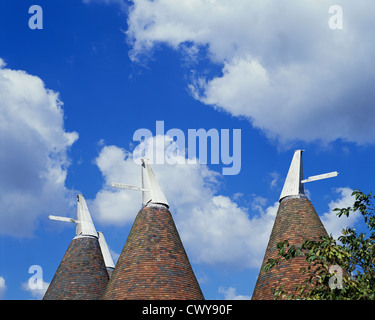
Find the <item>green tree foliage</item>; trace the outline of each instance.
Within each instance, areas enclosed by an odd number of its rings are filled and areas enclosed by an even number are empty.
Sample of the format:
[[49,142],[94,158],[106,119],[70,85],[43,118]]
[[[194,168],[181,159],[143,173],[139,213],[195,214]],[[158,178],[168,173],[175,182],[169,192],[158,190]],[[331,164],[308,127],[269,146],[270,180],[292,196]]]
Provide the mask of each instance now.
[[289,295],[281,288],[274,288],[274,299],[338,300],[375,300],[375,207],[372,201],[375,197],[371,192],[367,195],[358,190],[354,190],[352,194],[355,198],[355,202],[351,207],[336,209],[338,217],[347,216],[356,211],[360,212],[368,229],[366,233],[359,233],[353,228],[342,229],[342,234],[337,241],[331,236],[321,237],[319,241],[306,240],[299,246],[289,245],[287,240],[277,244],[279,257],[275,259],[269,259],[263,268],[264,272],[286,260],[292,259],[298,256],[304,256],[309,264],[300,270],[306,277],[303,283],[296,286],[297,294]]

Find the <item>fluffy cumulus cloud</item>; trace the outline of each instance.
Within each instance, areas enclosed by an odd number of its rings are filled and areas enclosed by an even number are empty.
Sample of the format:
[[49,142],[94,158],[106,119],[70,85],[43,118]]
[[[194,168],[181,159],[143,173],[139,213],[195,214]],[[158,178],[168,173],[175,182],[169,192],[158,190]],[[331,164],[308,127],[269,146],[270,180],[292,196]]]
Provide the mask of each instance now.
[[126,150],[113,146],[104,146],[95,161],[103,176],[105,181],[102,189],[97,194],[95,199],[90,203],[90,209],[97,219],[103,223],[108,224],[118,224],[122,225],[126,223],[130,223],[134,220],[135,216],[140,207],[141,201],[141,194],[135,191],[127,191],[119,189],[115,189],[110,186],[110,183],[115,182],[129,184],[141,187],[141,173],[140,168],[132,161],[131,154]]
[[74,132],[68,133],[64,129],[62,103],[57,92],[45,88],[43,81],[38,77],[19,70],[13,70],[6,67],[4,61],[0,59],[0,177],[0,233],[20,237],[32,235],[38,217],[52,212],[60,214],[66,214],[68,203],[67,196],[69,192],[65,186],[65,181],[69,164],[67,152],[70,147],[79,136]]
[[209,265],[213,265],[244,267],[259,267],[262,260],[277,210],[277,206],[271,206],[266,211],[261,214],[250,212],[245,208],[239,207],[231,198],[220,195],[216,195],[206,200],[206,202],[195,206],[191,212],[183,212],[183,215],[179,215],[176,220],[180,228],[181,237],[193,252],[193,257],[199,262]]
[[345,187],[346,188],[339,188],[335,190],[339,196],[337,200],[332,200],[329,204],[329,211],[325,213],[321,216],[322,223],[323,223],[328,233],[333,235],[333,237],[337,239],[342,233],[342,230],[348,227],[353,227],[358,221],[361,217],[360,213],[358,212],[351,213],[348,218],[344,216],[338,217],[337,212],[332,210],[336,208],[344,208],[351,207],[355,201],[355,197],[352,194],[353,190],[349,188]]
[[[279,202],[267,206],[268,200],[258,195],[253,195],[249,197],[246,208],[239,205],[237,200],[245,195],[234,194],[230,196],[220,195],[220,188],[222,181],[219,173],[210,169],[205,165],[196,164],[188,164],[184,156],[176,152],[173,164],[153,164],[152,166],[159,183],[169,202],[171,211],[183,242],[193,262],[213,266],[237,268],[259,268],[263,258],[265,250],[276,215]],[[108,185],[112,182],[124,183],[141,187],[141,170],[139,165],[135,163],[133,155],[130,151],[112,145],[103,147],[95,161],[104,178],[104,185],[91,202],[90,206],[93,216],[103,224],[118,225],[131,224],[134,220],[137,213],[141,207],[142,198],[140,192],[130,190],[114,189]],[[351,188],[337,188],[337,198],[329,203],[327,212],[320,216],[327,231],[337,238],[344,227],[353,226],[358,220],[359,216],[356,212],[348,218],[343,217],[338,218],[333,209],[347,207],[353,203],[352,192]],[[144,150],[144,156],[150,159],[151,164],[156,158],[161,159],[174,142],[172,137],[159,135],[147,139],[140,143],[140,149]],[[226,296],[237,296],[232,288],[221,288],[221,292]]]
[[[260,265],[277,210],[277,204],[264,209],[264,206],[259,206],[259,200],[251,213],[245,208],[239,206],[235,201],[235,196],[231,197],[218,194],[222,183],[219,173],[209,169],[206,165],[192,164],[183,164],[182,156],[177,153],[175,164],[156,164],[152,165],[159,183],[167,198],[180,235],[192,261],[209,265],[216,265],[238,267],[256,267]],[[96,160],[97,165],[103,175],[105,182],[103,189],[98,192],[90,207],[94,217],[103,223],[119,225],[133,222],[136,214],[141,206],[141,194],[135,191],[127,190],[117,190],[107,186],[110,182],[117,182],[141,186],[141,168],[134,161],[133,156],[130,152],[115,146],[104,146]],[[146,157],[152,158],[161,149],[153,147],[163,145],[166,151],[174,142],[170,136],[155,136],[142,142]],[[150,149],[155,149],[151,154]]]
[[41,300],[44,296],[47,290],[50,283],[49,283],[42,281],[41,281],[39,285],[41,287],[39,288],[35,286],[35,289],[34,286],[30,287],[30,284],[27,282],[22,283],[21,286],[23,290],[29,292],[32,298],[36,300]]
[[375,77],[372,59],[375,53],[375,47],[372,37],[375,30],[375,22],[370,13],[375,10],[375,1],[365,0],[360,5],[350,0],[341,1],[343,28],[334,30],[329,27],[329,21],[337,18],[336,12],[329,13],[330,5],[336,5],[335,1],[306,1],[236,0],[232,1],[216,0],[134,0],[129,10],[127,36],[132,46],[129,57],[137,62],[151,53],[160,43],[191,56],[191,61],[197,61],[201,58],[209,58],[212,63],[222,67],[222,72],[214,76],[205,74],[206,67],[200,69],[197,63],[189,87],[194,97],[204,103],[234,115],[247,117],[254,127],[262,129],[269,137],[284,143],[297,139],[308,141],[321,140],[325,142],[341,139],[358,143],[374,143],[375,129],[373,125],[375,118],[375,97],[371,86]]

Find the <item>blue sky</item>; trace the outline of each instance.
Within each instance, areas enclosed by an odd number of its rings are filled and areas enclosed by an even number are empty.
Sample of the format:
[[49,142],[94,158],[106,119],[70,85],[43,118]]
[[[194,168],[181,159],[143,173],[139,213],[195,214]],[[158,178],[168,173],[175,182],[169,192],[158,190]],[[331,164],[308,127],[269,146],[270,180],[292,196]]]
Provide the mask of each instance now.
[[[170,209],[206,299],[230,299],[251,297],[277,209],[277,202],[295,149],[304,149],[304,172],[307,176],[338,170],[338,177],[305,185],[307,192],[329,233],[337,235],[342,227],[350,225],[362,230],[359,216],[337,219],[331,210],[336,207],[349,206],[354,187],[366,192],[373,190],[375,142],[374,50],[374,5],[373,0],[341,1],[343,29],[331,29],[329,8],[337,1],[285,1],[161,0],[73,0],[33,1],[43,9],[43,29],[30,30],[28,23],[30,2],[15,0],[0,2],[0,299],[40,299],[43,292],[28,289],[29,269],[31,265],[41,265],[45,286],[50,282],[75,232],[75,226],[48,220],[48,214],[76,217],[75,194],[81,193],[85,196],[97,230],[103,231],[114,258],[120,254],[136,214],[141,206],[141,194],[134,192],[111,189],[107,184],[113,181],[141,185],[140,168],[132,160],[132,152],[139,142],[132,140],[135,131],[144,127],[156,135],[156,121],[164,121],[165,132],[173,128],[181,130],[187,138],[189,129],[241,129],[241,171],[235,175],[222,175],[225,163],[190,165],[154,165],[154,170],[170,204]],[[164,137],[158,136],[143,142],[150,144]]]

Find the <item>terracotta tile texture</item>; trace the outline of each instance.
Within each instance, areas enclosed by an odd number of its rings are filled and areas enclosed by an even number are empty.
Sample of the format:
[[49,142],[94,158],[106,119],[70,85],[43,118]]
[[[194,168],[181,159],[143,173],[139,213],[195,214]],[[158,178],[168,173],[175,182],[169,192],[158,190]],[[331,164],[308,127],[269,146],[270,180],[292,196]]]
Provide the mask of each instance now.
[[74,238],[70,244],[44,296],[43,300],[96,300],[100,299],[108,282],[109,278],[102,255],[99,244],[98,239],[94,237],[82,237],[80,238]]
[[270,258],[274,259],[278,257],[277,243],[287,239],[290,245],[301,245],[305,239],[314,240],[319,240],[319,236],[326,236],[327,233],[310,200],[306,198],[286,198],[281,201],[279,206],[276,218],[270,237],[262,265],[252,297],[253,300],[273,300],[274,298],[271,288],[279,289],[282,285],[288,294],[294,294],[296,285],[303,283],[306,276],[300,273],[300,268],[309,266],[304,257],[298,257],[288,261],[284,261],[279,265],[266,272],[262,270],[263,266]]
[[136,218],[104,294],[102,299],[117,300],[166,300],[205,299],[193,271],[170,212],[165,206],[147,205],[140,210]]

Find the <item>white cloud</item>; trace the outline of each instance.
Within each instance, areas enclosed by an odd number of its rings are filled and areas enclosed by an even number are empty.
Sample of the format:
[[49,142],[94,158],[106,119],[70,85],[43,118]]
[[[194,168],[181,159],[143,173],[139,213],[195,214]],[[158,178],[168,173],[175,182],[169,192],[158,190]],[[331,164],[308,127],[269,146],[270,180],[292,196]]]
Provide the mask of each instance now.
[[219,287],[218,291],[224,295],[224,299],[227,300],[250,300],[251,298],[251,296],[243,295],[238,295],[235,288],[231,287],[226,288],[221,286],[222,287]]
[[[242,207],[237,204],[238,197],[244,198],[244,195],[235,194],[231,197],[220,195],[221,175],[204,165],[190,164],[161,165],[153,165],[156,176],[170,204],[172,213],[182,240],[191,260],[196,263],[214,266],[237,268],[259,268],[262,261],[279,205],[278,201],[267,207],[267,199],[258,195],[252,195],[247,202],[247,208]],[[131,224],[141,206],[141,193],[129,190],[117,190],[104,185],[102,190],[98,192],[90,207],[94,216],[103,223],[115,225]],[[141,175],[140,166],[135,164],[130,152],[115,146],[104,146],[96,160],[98,166],[104,178],[106,184],[117,182],[141,186]],[[338,188],[339,199],[329,202],[329,211],[321,216],[322,221],[327,231],[337,237],[343,228],[356,222],[358,215],[354,214],[347,218],[338,218],[332,210],[337,207],[346,207],[352,205],[351,188]],[[159,148],[152,153],[161,152],[160,145],[154,141],[165,139],[166,143],[163,147],[168,148],[170,137],[157,136],[147,139],[143,142],[146,154],[150,155],[149,148],[158,144]]]
[[140,208],[141,202],[141,193],[134,191],[127,191],[113,188],[108,185],[112,182],[117,182],[139,186],[141,186],[141,175],[140,167],[135,164],[127,151],[115,146],[104,146],[95,161],[105,180],[103,187],[97,194],[94,200],[90,202],[90,209],[95,218],[101,222],[107,224],[118,224],[122,225],[126,223],[131,223],[134,219],[136,214]]
[[4,297],[7,287],[6,286],[4,277],[0,276],[0,299]]
[[41,284],[42,284],[41,287],[43,288],[31,288],[28,282],[24,282],[21,286],[23,290],[29,292],[34,299],[40,300],[44,297],[45,293],[46,292],[48,288],[50,283],[49,283],[42,281]]
[[0,59],[0,168],[1,175],[0,186],[0,233],[19,237],[31,236],[36,225],[37,218],[52,212],[59,214],[66,214],[70,195],[65,186],[65,181],[69,164],[67,152],[70,147],[79,136],[76,132],[69,133],[64,130],[62,103],[57,92],[45,88],[43,81],[39,77],[30,75],[23,71],[6,68],[4,61]]
[[[93,214],[100,220],[105,223],[118,223],[122,224],[132,222],[141,206],[141,193],[134,191],[127,191],[113,188],[108,185],[112,182],[118,182],[137,186],[141,187],[141,167],[134,162],[131,152],[115,146],[104,146],[95,161],[103,176],[105,181],[102,189],[97,194],[91,205]],[[169,165],[153,165],[154,170],[158,176],[158,181],[161,184],[169,202],[173,205],[175,200],[181,206],[187,207],[192,205],[195,201],[201,201],[212,195],[213,190],[213,186],[219,183],[216,178],[219,174],[215,172],[208,170],[206,166],[193,165]],[[144,140],[142,143],[146,152],[145,156],[151,159],[158,153],[163,154],[163,147],[167,148],[171,139],[166,136],[166,144],[164,144],[164,136],[159,136]],[[181,156],[177,155],[177,161]],[[183,185],[180,181],[184,181]]]
[[238,268],[259,267],[262,260],[277,210],[277,206],[268,208],[264,214],[250,216],[245,208],[238,207],[229,197],[220,195],[213,196],[202,203],[198,203],[189,211],[177,208],[176,222],[185,245],[188,247],[192,254],[192,260],[196,262],[212,265],[230,266]]
[[[252,195],[247,202],[247,208],[241,207],[235,201],[244,198],[243,194],[235,194],[231,197],[219,194],[221,182],[219,174],[204,165],[192,164],[180,164],[166,165],[153,165],[156,176],[171,206],[171,211],[184,244],[193,262],[212,266],[219,265],[223,267],[228,266],[235,268],[258,268],[261,264],[278,208],[279,202],[267,207],[267,199],[258,195]],[[140,166],[135,164],[130,152],[115,146],[104,146],[96,161],[105,181],[103,189],[98,192],[90,207],[95,217],[103,223],[118,225],[131,224],[141,206],[141,194],[135,191],[114,189],[107,186],[110,182],[117,182],[141,186],[141,177]],[[358,220],[358,213],[353,214],[348,218],[343,217],[338,218],[332,209],[350,206],[354,202],[351,196],[352,190],[348,188],[338,188],[337,192],[340,198],[329,203],[329,211],[320,217],[327,231],[337,237],[344,227],[351,226]],[[159,150],[154,150],[153,154],[162,151],[159,144],[154,141],[166,138],[165,150],[168,146],[169,137],[158,136],[147,139],[143,143],[146,151],[146,155],[150,155],[151,146],[159,145]]]
[[325,142],[342,139],[359,143],[375,142],[375,127],[371,124],[375,121],[374,94],[370,84],[374,82],[372,61],[375,51],[375,44],[371,41],[375,28],[375,23],[369,12],[375,11],[375,2],[367,0],[360,6],[349,0],[340,1],[344,14],[344,30],[331,30],[327,22],[331,16],[328,12],[331,3],[308,0],[303,2],[290,0],[272,1],[258,0],[254,1],[242,0],[225,1],[191,0],[174,1],[170,0],[134,0],[129,12],[127,36],[132,46],[130,56],[135,62],[149,55],[160,44],[165,44],[176,50],[181,50],[184,58],[191,53],[193,62],[204,53],[212,62],[223,67],[220,75],[207,77],[204,70],[193,70],[194,78],[189,87],[193,95],[202,102],[235,115],[247,117],[254,127],[260,128],[271,138],[277,138],[282,144],[297,139],[308,141],[321,140]]
[[[157,178],[170,204],[172,213],[181,237],[192,261],[205,264],[234,266],[238,268],[259,267],[261,262],[277,210],[277,204],[264,210],[265,199],[257,196],[254,201],[254,213],[251,217],[247,209],[240,207],[229,197],[217,194],[221,184],[220,175],[206,166],[197,164],[188,164],[162,165],[152,165]],[[92,214],[103,223],[121,225],[133,222],[135,217],[141,206],[141,193],[128,190],[118,190],[110,188],[105,185],[98,193],[90,206]],[[135,164],[129,152],[116,146],[105,146],[101,151],[96,161],[106,183],[117,182],[141,186],[141,175],[140,166]],[[152,142],[158,139],[164,139],[163,135],[147,139],[143,143],[149,146],[158,144]],[[165,137],[167,142],[165,146],[167,149],[169,138]]]
[[352,213],[347,217],[343,215],[340,217],[337,216],[337,212],[332,210],[336,208],[344,208],[351,207],[355,201],[355,197],[351,195],[353,190],[349,188],[339,188],[335,191],[341,196],[336,200],[330,202],[328,206],[329,206],[329,211],[325,213],[321,216],[321,220],[327,230],[328,234],[332,234],[335,239],[336,239],[341,235],[341,231],[345,228],[350,227],[354,227],[355,224],[361,216],[359,212]]

